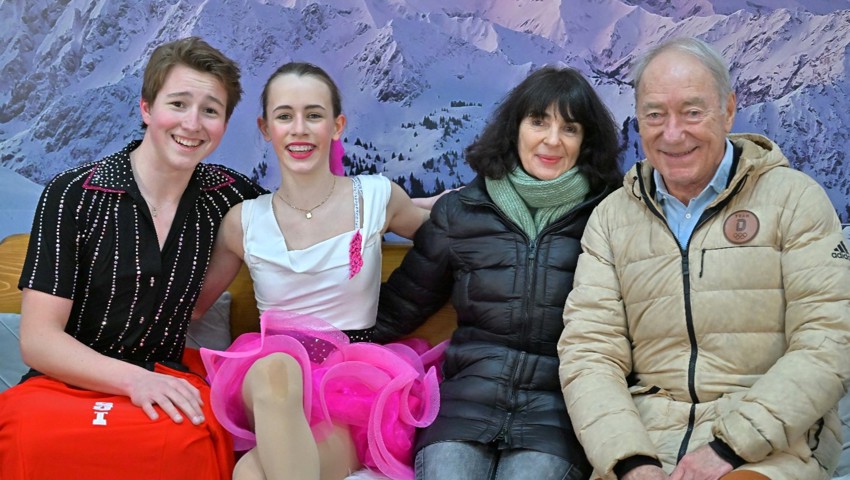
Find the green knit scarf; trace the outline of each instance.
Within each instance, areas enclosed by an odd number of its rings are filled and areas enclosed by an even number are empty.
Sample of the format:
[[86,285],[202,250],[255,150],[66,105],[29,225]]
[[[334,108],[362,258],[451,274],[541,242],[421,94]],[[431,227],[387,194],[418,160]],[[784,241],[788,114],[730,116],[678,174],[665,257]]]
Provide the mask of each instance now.
[[501,179],[485,178],[486,189],[497,206],[533,240],[547,225],[561,217],[584,200],[590,189],[590,185],[586,177],[574,167],[557,178],[550,180],[539,180],[527,174],[520,166]]

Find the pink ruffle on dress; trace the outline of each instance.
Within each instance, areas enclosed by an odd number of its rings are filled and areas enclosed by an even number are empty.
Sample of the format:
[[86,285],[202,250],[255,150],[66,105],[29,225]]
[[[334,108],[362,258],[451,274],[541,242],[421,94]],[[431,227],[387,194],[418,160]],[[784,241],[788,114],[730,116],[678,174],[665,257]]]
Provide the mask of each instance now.
[[241,393],[244,376],[254,361],[272,353],[281,352],[291,355],[302,367],[304,385],[304,410],[316,440],[320,441],[332,430],[332,422],[347,424],[357,450],[358,457],[364,465],[394,479],[413,479],[412,463],[415,429],[430,425],[436,416],[439,406],[439,367],[447,342],[431,348],[425,340],[413,339],[391,344],[351,343],[345,333],[318,318],[277,310],[267,310],[261,317],[261,332],[243,334],[225,351],[201,349],[201,355],[211,383],[211,406],[219,422],[233,435],[235,449],[243,452],[256,446],[256,438],[250,427]]

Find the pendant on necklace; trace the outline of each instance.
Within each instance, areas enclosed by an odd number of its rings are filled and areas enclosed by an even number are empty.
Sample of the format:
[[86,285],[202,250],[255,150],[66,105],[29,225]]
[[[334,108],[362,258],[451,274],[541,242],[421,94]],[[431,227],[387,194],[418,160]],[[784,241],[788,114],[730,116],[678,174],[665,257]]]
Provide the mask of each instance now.
[[152,217],[156,218],[158,214],[157,207],[155,206],[151,206],[151,213]]
[[326,203],[333,193],[335,186],[336,180],[336,176],[333,176],[332,184],[331,188],[328,192],[327,196],[318,204],[308,210],[292,205],[283,195],[279,188],[274,195],[276,196],[288,206],[293,209],[301,212],[305,214],[305,218],[308,220],[312,219],[312,211],[320,207]]

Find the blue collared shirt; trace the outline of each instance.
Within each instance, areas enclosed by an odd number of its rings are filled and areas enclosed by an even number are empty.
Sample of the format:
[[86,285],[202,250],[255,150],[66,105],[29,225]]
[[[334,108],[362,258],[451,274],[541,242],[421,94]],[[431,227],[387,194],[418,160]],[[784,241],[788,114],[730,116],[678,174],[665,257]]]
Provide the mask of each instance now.
[[685,248],[698,221],[704,211],[726,187],[732,166],[733,154],[733,148],[731,142],[726,138],[726,147],[724,156],[713,178],[700,194],[689,202],[687,206],[669,193],[658,170],[654,170],[653,174],[656,187],[655,199],[661,205],[669,227],[676,237],[681,247]]

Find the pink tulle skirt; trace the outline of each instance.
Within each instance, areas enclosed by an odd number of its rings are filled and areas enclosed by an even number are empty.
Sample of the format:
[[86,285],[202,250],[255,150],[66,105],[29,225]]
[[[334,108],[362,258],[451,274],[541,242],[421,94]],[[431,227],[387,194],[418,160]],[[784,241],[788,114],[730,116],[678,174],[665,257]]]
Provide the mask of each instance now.
[[261,332],[240,335],[226,351],[200,350],[208,374],[211,390],[211,405],[217,419],[234,436],[234,448],[239,451],[249,450],[256,445],[256,438],[250,427],[241,393],[244,376],[255,360],[279,351],[290,355],[301,365],[304,384],[303,407],[316,441],[321,441],[333,428],[332,422],[347,425],[354,441],[358,456],[363,465],[394,479],[413,479],[412,461],[415,430],[432,424],[439,407],[439,367],[447,342],[431,348],[425,340],[415,339],[384,345],[369,343],[351,343],[345,333],[317,318],[288,312],[268,310],[261,317]]

